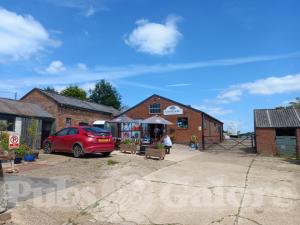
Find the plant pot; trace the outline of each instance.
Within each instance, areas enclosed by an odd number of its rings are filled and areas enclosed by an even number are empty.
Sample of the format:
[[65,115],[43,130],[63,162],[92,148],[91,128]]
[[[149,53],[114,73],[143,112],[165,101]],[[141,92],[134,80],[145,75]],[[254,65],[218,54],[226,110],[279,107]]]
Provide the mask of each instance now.
[[121,152],[125,153],[127,152],[132,154],[136,154],[137,146],[134,144],[120,144],[120,148]]
[[20,157],[16,157],[14,160],[15,165],[16,164],[20,164],[22,162],[22,158]]
[[34,149],[33,154],[35,157],[35,159],[39,159],[39,150],[35,150]]
[[159,158],[161,160],[165,158],[165,149],[159,149],[151,148],[147,148],[146,150],[145,157],[148,158],[154,157],[155,158]]
[[25,155],[24,158],[25,161],[30,162],[35,161],[35,156],[33,155]]

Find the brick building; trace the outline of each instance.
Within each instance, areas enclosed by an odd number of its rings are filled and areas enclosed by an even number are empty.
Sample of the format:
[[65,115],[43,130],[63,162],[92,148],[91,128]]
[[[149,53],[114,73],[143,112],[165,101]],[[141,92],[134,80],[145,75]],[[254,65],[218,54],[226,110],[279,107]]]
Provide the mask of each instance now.
[[290,157],[294,157],[299,156],[300,152],[300,109],[260,109],[258,110],[254,110],[254,117],[256,140],[256,146],[257,152],[261,154],[273,156],[277,155]]
[[57,131],[67,126],[71,126],[92,124],[97,120],[110,120],[120,112],[112,107],[103,105],[68,97],[62,96],[58,94],[47,92],[43,90],[35,88],[28,93],[20,99],[21,101],[36,104],[49,113],[55,120],[52,122],[47,122],[43,123],[43,131],[42,140],[49,135],[51,131]]
[[[158,115],[169,121],[173,123],[172,125],[168,125],[167,133],[174,138],[175,143],[189,143],[192,135],[196,135],[202,147],[204,143],[208,144],[214,142],[221,142],[223,139],[223,123],[215,118],[199,110],[183,104],[158,95],[153,95],[148,98],[124,112],[122,114],[137,120],[140,120],[148,118],[154,115]],[[150,129],[155,128],[150,125]]]

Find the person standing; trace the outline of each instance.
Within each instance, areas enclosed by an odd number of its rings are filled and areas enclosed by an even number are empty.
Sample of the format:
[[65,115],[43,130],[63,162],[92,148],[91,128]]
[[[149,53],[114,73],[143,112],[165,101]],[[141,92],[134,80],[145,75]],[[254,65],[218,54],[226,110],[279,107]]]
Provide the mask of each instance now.
[[170,154],[170,150],[172,147],[172,142],[170,137],[169,137],[166,133],[163,138],[163,143],[165,148],[166,154]]

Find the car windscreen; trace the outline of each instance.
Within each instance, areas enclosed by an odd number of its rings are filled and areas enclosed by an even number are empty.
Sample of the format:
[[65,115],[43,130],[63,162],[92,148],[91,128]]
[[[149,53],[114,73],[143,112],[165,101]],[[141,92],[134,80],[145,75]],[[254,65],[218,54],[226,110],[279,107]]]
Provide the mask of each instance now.
[[107,131],[103,129],[96,127],[88,127],[84,128],[85,131],[93,133],[95,136],[110,136],[110,133]]

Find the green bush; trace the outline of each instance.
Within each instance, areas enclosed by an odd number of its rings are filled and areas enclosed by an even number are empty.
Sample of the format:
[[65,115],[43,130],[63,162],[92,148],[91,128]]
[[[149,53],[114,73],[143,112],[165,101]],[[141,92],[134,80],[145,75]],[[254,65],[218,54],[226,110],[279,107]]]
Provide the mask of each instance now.
[[5,132],[1,132],[0,135],[0,140],[1,144],[0,145],[2,149],[2,150],[7,151],[9,150],[9,134]]
[[134,143],[131,139],[126,139],[121,143],[123,144],[130,145]]
[[15,149],[15,152],[17,156],[21,158],[25,155],[29,153],[27,152],[30,152],[30,148],[27,144],[23,143],[22,143],[18,149]]
[[164,145],[160,143],[159,143],[157,144],[156,144],[155,148],[158,149],[164,149]]

